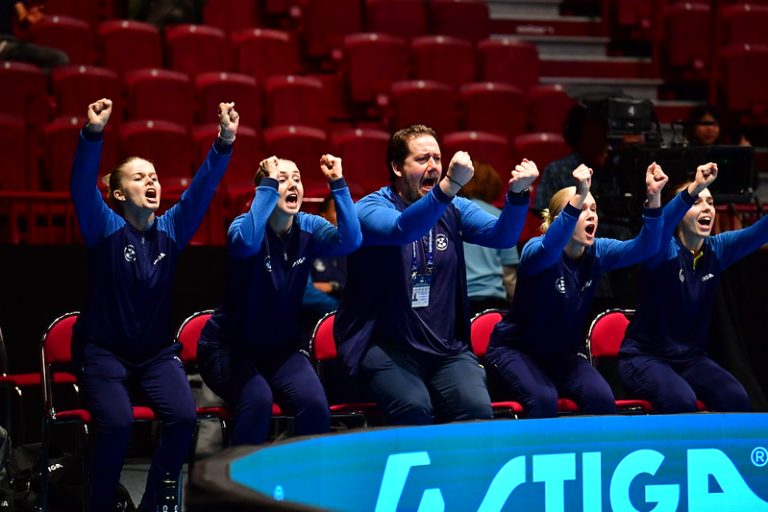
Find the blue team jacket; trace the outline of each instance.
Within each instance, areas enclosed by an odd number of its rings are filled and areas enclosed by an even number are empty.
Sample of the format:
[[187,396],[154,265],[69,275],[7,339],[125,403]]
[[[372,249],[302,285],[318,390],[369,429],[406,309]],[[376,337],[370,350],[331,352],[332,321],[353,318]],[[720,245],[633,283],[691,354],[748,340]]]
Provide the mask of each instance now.
[[178,255],[197,230],[230,160],[231,146],[215,144],[178,203],[157,218],[150,228],[143,232],[138,231],[106,205],[96,185],[102,147],[101,134],[82,130],[72,169],[70,190],[81,232],[88,250],[88,280],[87,301],[74,327],[75,342],[80,346],[91,343],[101,346],[123,359],[133,362],[142,361],[171,344],[173,337],[170,308],[173,281]]

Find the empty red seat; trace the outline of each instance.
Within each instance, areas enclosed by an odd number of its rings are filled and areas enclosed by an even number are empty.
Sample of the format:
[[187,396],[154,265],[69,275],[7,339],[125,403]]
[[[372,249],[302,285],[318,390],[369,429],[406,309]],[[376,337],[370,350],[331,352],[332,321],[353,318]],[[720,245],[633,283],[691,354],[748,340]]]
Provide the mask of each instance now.
[[[82,116],[63,116],[55,119],[46,125],[43,132],[43,153],[41,179],[41,189],[53,191],[69,191],[70,176],[75,152],[79,138],[79,132],[86,122],[86,118]],[[109,126],[105,134],[100,167],[105,174],[116,164],[116,142]]]
[[266,126],[289,125],[298,125],[326,129],[328,121],[327,99],[322,82],[314,78],[289,75],[287,76],[275,76],[268,78],[264,81],[266,121]]
[[77,18],[86,21],[90,26],[95,28],[101,18],[102,10],[102,6],[103,0],[45,0],[44,5],[45,13],[49,15],[60,15]]
[[231,52],[225,32],[219,28],[202,25],[182,24],[165,27],[165,47],[168,67],[173,70],[194,75],[204,72],[213,71],[228,71],[231,67]]
[[720,90],[727,109],[733,111],[751,112],[760,116],[768,114],[768,89],[764,85],[768,79],[768,45],[731,45],[721,49],[719,54],[720,68]]
[[203,24],[216,27],[228,32],[243,29],[256,27],[260,25],[260,19],[259,2],[252,0],[205,0],[203,7]]
[[559,159],[568,155],[571,151],[570,147],[566,144],[562,136],[557,133],[530,133],[516,137],[512,142],[513,161],[518,162],[525,158],[535,162],[540,172],[552,161]]
[[721,31],[720,46],[726,46],[732,44],[753,44],[768,45],[768,32],[766,28],[768,24],[768,5],[762,5],[754,3],[740,2],[735,4],[722,7],[718,20],[718,27]]
[[464,129],[468,130],[488,132],[503,136],[509,141],[526,131],[526,111],[525,96],[519,88],[507,84],[490,82],[478,82],[460,87],[464,110]]
[[361,0],[301,0],[300,5],[301,10],[300,23],[300,30],[303,40],[305,53],[311,57],[328,57],[342,48],[344,37],[350,34],[362,32],[363,26]]
[[566,117],[576,102],[573,98],[569,97],[562,85],[556,84],[552,85],[538,85],[529,90],[527,98],[527,116],[530,132],[547,132],[560,133],[563,129]]
[[125,81],[127,92],[127,110],[129,119],[155,119],[168,121],[186,126],[191,126],[195,114],[192,84],[186,74],[163,69],[144,69],[127,72],[125,76]]
[[389,176],[386,163],[390,134],[381,130],[361,128],[339,129],[331,133],[332,150],[335,155],[342,158],[344,175],[354,197],[359,197],[379,189],[389,183]]
[[320,170],[320,159],[322,155],[330,152],[331,148],[324,130],[308,127],[290,125],[292,126],[278,126],[265,129],[263,134],[265,150],[265,154],[272,155],[295,162],[301,173],[302,181],[304,185],[305,197],[326,197],[329,193],[327,180]]
[[0,109],[0,114],[23,116],[29,123],[39,124],[45,121],[48,116],[47,79],[44,73],[39,67],[29,64],[18,62],[6,61],[0,63]]
[[[231,159],[221,183],[225,187],[233,190],[254,189],[254,177],[260,161],[263,157],[260,140],[257,131],[251,127],[239,125]],[[216,138],[219,127],[218,123],[210,123],[204,125],[196,126],[193,130],[194,154],[195,162],[203,162]]]
[[510,84],[519,87],[525,94],[532,87],[539,83],[539,58],[536,46],[530,43],[511,38],[487,39],[479,42],[477,47],[479,58],[479,71],[481,81],[498,82]]
[[123,114],[123,90],[122,83],[115,72],[109,69],[92,66],[78,65],[80,66],[64,66],[53,69],[51,75],[52,86],[56,102],[56,113],[60,116],[83,116],[86,112],[87,106],[92,102],[101,98],[108,98],[113,100],[113,113],[109,121],[119,123]]
[[25,119],[20,116],[13,116],[0,114],[0,152],[3,156],[3,162],[0,166],[0,190],[24,190],[28,188],[28,152]]
[[391,116],[390,120],[391,128],[395,130],[414,124],[423,124],[429,126],[437,131],[438,135],[456,131],[459,125],[459,96],[455,88],[439,82],[418,80],[414,81],[402,81],[393,83],[390,95]]
[[63,51],[68,55],[70,64],[94,64],[94,36],[92,27],[85,20],[59,15],[50,15],[44,17],[42,21],[32,26],[31,35],[33,42],[39,45],[58,49]]
[[405,38],[411,38],[427,34],[427,17],[426,2],[422,0],[366,0],[365,4],[366,26],[366,32],[384,33]]
[[664,27],[664,45],[661,54],[664,59],[670,75],[673,79],[696,80],[702,80],[708,78],[710,69],[713,30],[712,25],[711,11],[709,3],[695,2],[679,2],[665,6]]
[[121,74],[134,69],[153,68],[162,68],[163,64],[162,51],[162,43],[159,31],[155,26],[142,22],[130,20],[109,20],[101,23],[98,28],[99,46],[100,52],[99,61],[102,66],[112,69]]
[[428,18],[430,23],[430,29],[432,33],[457,37],[467,39],[475,43],[488,37],[490,30],[490,19],[488,6],[486,0],[429,0]]
[[472,159],[486,162],[492,165],[499,174],[503,183],[507,183],[510,177],[512,162],[510,158],[510,146],[505,137],[490,133],[473,131],[463,131],[447,134],[441,138],[442,155],[445,162],[450,162],[450,160],[457,151],[467,151]]
[[275,75],[281,75],[300,74],[302,70],[297,42],[293,36],[287,32],[276,30],[256,28],[234,32],[231,39],[235,49],[236,67],[240,72],[251,75],[258,80]]
[[181,125],[161,120],[126,121],[120,129],[120,148],[119,155],[121,159],[131,156],[138,156],[153,163],[158,174],[161,184],[171,187],[187,186],[191,175],[192,157],[192,150],[191,141],[186,128]]
[[344,39],[345,70],[350,100],[357,103],[370,103],[375,101],[379,95],[388,96],[392,82],[406,79],[408,75],[408,50],[404,39],[384,34],[367,33],[349,35]]
[[242,124],[256,128],[260,128],[262,123],[262,103],[261,92],[255,79],[251,76],[238,73],[218,72],[210,72],[198,75],[195,79],[195,88],[197,100],[197,123],[204,124],[215,121],[219,103],[233,101],[237,110],[240,114]]
[[467,40],[441,35],[435,36],[424,36],[413,39],[411,43],[412,71],[411,75],[414,79],[439,81],[456,87],[475,81],[476,77],[475,51],[473,45]]

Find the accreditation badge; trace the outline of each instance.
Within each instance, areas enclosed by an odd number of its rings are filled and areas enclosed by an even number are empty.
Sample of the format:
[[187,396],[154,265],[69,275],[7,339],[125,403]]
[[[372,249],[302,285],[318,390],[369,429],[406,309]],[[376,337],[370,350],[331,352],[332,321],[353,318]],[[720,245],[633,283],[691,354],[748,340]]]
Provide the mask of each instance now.
[[412,307],[415,308],[427,307],[429,304],[431,281],[431,275],[427,274],[418,274],[412,277]]

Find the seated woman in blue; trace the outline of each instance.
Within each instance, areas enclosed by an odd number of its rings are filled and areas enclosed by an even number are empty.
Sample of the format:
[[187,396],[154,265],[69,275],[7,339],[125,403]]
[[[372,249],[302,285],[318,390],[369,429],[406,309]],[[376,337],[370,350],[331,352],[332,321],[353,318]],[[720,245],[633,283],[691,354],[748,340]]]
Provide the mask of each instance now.
[[716,214],[711,193],[707,188],[717,176],[717,164],[710,163],[699,167],[694,181],[679,188],[679,194],[663,209],[664,228],[662,246],[656,256],[644,263],[641,274],[643,287],[636,313],[630,323],[620,351],[619,374],[626,389],[634,395],[652,402],[659,411],[665,413],[693,412],[697,410],[696,401],[701,398],[709,409],[726,412],[750,411],[749,398],[743,386],[730,374],[707,356],[709,325],[718,285],[722,274],[729,266],[768,242],[768,215],[748,228],[710,236]]
[[343,177],[341,159],[325,154],[320,161],[321,170],[328,180],[337,207],[338,228],[320,216],[300,212],[304,192],[300,172],[294,162],[272,156],[262,162],[256,176],[257,188],[249,210],[235,219],[228,230],[229,278],[223,300],[202,331],[198,346],[198,366],[205,383],[235,409],[235,423],[231,440],[233,445],[264,443],[267,439],[274,401],[295,416],[295,435],[307,435],[327,432],[330,427],[329,405],[321,384],[303,348],[298,318],[311,267],[311,258],[344,255],[356,249],[361,243],[360,227],[349,190]]
[[162,433],[148,475],[140,510],[154,510],[160,484],[166,474],[178,475],[188,455],[196,423],[195,405],[185,373],[178,356],[180,345],[173,342],[170,308],[173,280],[179,254],[197,230],[228,164],[239,121],[233,103],[220,103],[219,108],[220,133],[207,157],[178,203],[158,218],[155,214],[161,198],[161,186],[153,164],[139,157],[131,157],[116,166],[109,176],[109,198],[116,211],[106,205],[97,186],[103,132],[112,112],[112,100],[102,99],[87,106],[88,123],[81,132],[71,175],[71,195],[82,235],[88,250],[88,299],[74,327],[73,352],[86,402],[92,414],[97,435],[89,457],[88,511],[114,510],[114,495],[129,442],[133,419],[128,386],[139,387],[163,422]]
[[590,192],[592,170],[582,164],[572,172],[577,186],[564,188],[553,195],[548,210],[544,212],[543,235],[529,241],[523,249],[518,274],[518,282],[510,311],[492,332],[486,359],[524,406],[528,417],[550,417],[556,415],[558,395],[572,398],[587,414],[607,414],[615,412],[615,400],[609,385],[591,365],[584,353],[584,330],[598,279],[605,272],[637,263],[658,251],[661,232],[661,191],[668,179],[659,166],[654,163],[647,168],[646,179],[648,203],[643,216],[644,225],[637,238],[626,241],[595,237],[598,221],[595,201]]

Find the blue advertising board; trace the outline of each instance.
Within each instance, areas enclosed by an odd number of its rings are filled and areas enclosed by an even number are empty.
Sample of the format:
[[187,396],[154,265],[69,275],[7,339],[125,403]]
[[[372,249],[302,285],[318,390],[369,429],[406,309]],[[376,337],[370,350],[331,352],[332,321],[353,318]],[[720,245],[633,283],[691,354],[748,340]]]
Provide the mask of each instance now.
[[768,414],[694,414],[678,415],[579,417],[533,420],[469,422],[432,426],[363,430],[358,432],[309,438],[264,447],[231,462],[229,468],[231,480],[271,499],[340,511],[502,511],[680,511],[768,511]]

